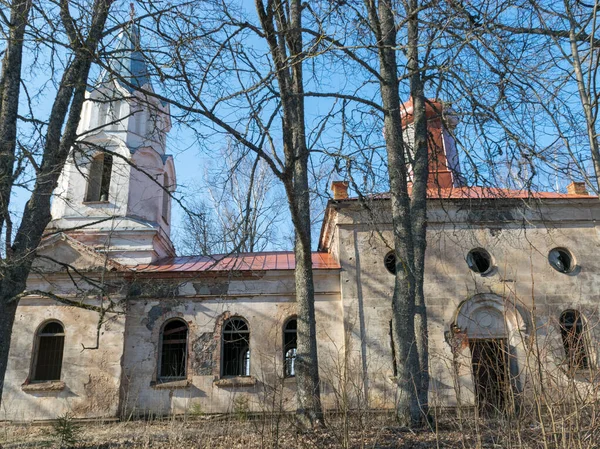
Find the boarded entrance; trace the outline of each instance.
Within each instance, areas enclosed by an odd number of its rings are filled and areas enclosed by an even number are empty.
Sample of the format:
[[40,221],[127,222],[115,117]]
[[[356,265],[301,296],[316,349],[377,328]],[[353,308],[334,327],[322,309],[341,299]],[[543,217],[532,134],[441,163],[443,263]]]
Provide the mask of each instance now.
[[509,409],[511,401],[510,389],[509,358],[507,340],[503,338],[495,339],[473,339],[469,341],[472,357],[472,367],[477,403],[480,413],[488,414],[505,413]]

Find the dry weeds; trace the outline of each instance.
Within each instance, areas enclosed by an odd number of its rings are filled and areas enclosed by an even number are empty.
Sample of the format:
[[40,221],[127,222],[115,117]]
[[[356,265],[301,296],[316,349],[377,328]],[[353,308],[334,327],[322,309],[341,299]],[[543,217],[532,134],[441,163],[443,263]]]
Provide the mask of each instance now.
[[[279,424],[279,429],[275,430],[272,420],[253,420],[245,421],[233,420],[221,421],[195,420],[135,421],[124,423],[85,423],[81,443],[75,447],[82,449],[105,449],[120,448],[143,449],[150,448],[173,449],[178,448],[243,449],[266,448],[332,448],[345,447],[338,427],[333,421],[326,429],[313,432],[299,432],[290,419],[284,418]],[[380,420],[378,425],[371,425],[367,428],[356,426],[349,430],[349,448],[428,448],[433,447],[454,448],[462,447],[461,438],[458,432],[447,430],[436,434],[430,431],[411,432],[400,429]],[[29,448],[59,448],[56,442],[51,436],[51,428],[47,425],[19,425],[0,423],[0,447],[4,449]]]
[[[313,432],[300,432],[288,416],[280,420],[268,419],[239,420],[231,418],[219,420],[197,419],[175,419],[110,423],[85,423],[81,441],[76,447],[80,449],[111,449],[115,448],[142,449],[208,448],[213,449],[247,449],[264,448],[269,449],[293,447],[311,449],[323,448],[382,449],[402,448],[409,449],[438,448],[496,448],[515,447],[531,449],[544,447],[541,441],[539,430],[532,426],[522,431],[518,439],[507,438],[506,425],[502,420],[488,421],[484,431],[478,434],[471,430],[461,432],[452,424],[439,425],[435,432],[430,429],[414,432],[399,428],[387,417],[358,421],[347,428],[335,419],[330,420],[326,429]],[[38,424],[20,425],[0,423],[0,449],[30,448],[59,448],[56,440],[51,437],[51,426]]]

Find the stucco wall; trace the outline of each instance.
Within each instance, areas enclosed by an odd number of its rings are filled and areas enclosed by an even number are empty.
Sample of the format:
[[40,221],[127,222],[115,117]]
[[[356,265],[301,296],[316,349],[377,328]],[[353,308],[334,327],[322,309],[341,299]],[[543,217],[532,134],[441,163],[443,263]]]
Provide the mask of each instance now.
[[[96,330],[99,317],[98,313],[73,307],[59,305],[48,299],[25,298],[20,301],[15,320],[0,412],[0,420],[28,421],[50,419],[69,413],[81,418],[112,417],[117,415],[119,399],[119,387],[121,375],[121,357],[123,350],[124,318],[120,316],[113,316],[102,326],[98,349],[82,349],[96,346]],[[22,385],[27,383],[31,373],[37,329],[48,320],[57,320],[63,323],[65,334],[61,379],[64,383],[64,389],[51,391],[25,391]]]
[[[600,214],[600,204],[594,199],[580,201],[549,201],[542,207],[524,204],[518,201],[504,202],[502,208],[494,209],[493,204],[467,211],[474,204],[430,202],[425,285],[425,295],[428,307],[431,382],[430,400],[441,405],[456,405],[456,385],[462,388],[461,397],[464,404],[474,401],[470,352],[466,339],[456,355],[459,368],[457,385],[453,365],[454,361],[449,340],[451,328],[460,307],[465,301],[492,300],[506,311],[514,309],[515,323],[507,334],[513,347],[516,376],[521,392],[531,386],[533,369],[526,364],[531,363],[532,335],[537,331],[539,351],[547,382],[566,383],[564,366],[565,356],[558,322],[561,312],[567,309],[578,309],[586,318],[586,328],[591,340],[588,345],[592,362],[596,367],[598,334],[600,266],[596,256],[600,243],[596,221]],[[354,203],[339,205],[338,228],[342,294],[345,320],[351,336],[349,346],[355,366],[363,366],[372,406],[390,399],[389,390],[393,383],[392,351],[389,326],[394,277],[383,265],[384,257],[392,247],[391,216],[382,203],[373,205],[373,214],[368,214]],[[471,272],[465,261],[468,251],[478,247],[486,248],[494,259],[495,270],[485,276]],[[566,247],[575,257],[578,267],[570,274],[559,273],[548,264],[548,252],[554,247]]]
[[[162,299],[153,298],[130,300],[126,328],[124,362],[124,392],[123,411],[127,414],[161,415],[171,413],[209,413],[235,411],[240,407],[258,411],[287,410],[295,408],[295,378],[283,379],[283,326],[285,321],[296,314],[293,272],[268,272],[254,277],[234,278],[199,278],[192,281],[182,281],[177,286],[178,296]],[[322,373],[333,373],[336,369],[335,365],[343,354],[343,324],[337,272],[315,274],[318,353]],[[247,321],[250,331],[250,373],[255,385],[245,386],[224,385],[220,384],[221,327],[223,320],[230,316],[239,316]],[[160,332],[165,321],[178,316],[188,323],[188,349],[187,382],[156,384]],[[334,398],[332,380],[324,379],[323,389],[325,406],[333,407]]]

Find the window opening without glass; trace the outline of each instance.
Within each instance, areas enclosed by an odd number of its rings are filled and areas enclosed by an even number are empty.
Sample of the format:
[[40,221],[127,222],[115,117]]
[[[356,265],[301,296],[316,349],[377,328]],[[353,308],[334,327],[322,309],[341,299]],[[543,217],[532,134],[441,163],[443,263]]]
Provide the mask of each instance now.
[[88,177],[88,184],[86,196],[86,201],[90,202],[99,201],[108,201],[113,162],[113,157],[111,155],[103,153],[93,158],[92,160]]
[[589,366],[589,359],[586,346],[583,320],[580,313],[575,310],[567,310],[561,314],[560,321],[560,330],[568,366],[570,370],[577,369],[587,369]]
[[473,272],[481,274],[486,274],[491,270],[492,266],[492,260],[491,256],[487,250],[481,248],[471,249],[467,255],[466,260],[468,266]]
[[171,320],[164,326],[161,338],[161,354],[159,378],[162,380],[171,380],[184,379],[186,376],[187,360],[187,345],[188,327],[186,323],[181,320]]
[[53,321],[44,325],[38,332],[36,345],[37,351],[34,364],[33,381],[37,382],[52,381],[56,381],[60,380],[64,347],[64,327],[58,322]]
[[223,341],[222,376],[250,376],[250,347],[249,349],[250,333],[247,323],[242,318],[231,318],[225,324],[223,330]]
[[284,328],[284,377],[295,377],[295,363],[297,352],[297,319],[290,319],[286,324]]

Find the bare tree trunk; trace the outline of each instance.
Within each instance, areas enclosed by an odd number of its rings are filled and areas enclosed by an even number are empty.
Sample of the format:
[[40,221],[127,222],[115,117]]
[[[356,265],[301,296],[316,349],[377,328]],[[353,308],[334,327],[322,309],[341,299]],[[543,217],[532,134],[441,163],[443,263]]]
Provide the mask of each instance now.
[[303,50],[301,24],[302,4],[300,0],[289,0],[269,1],[266,9],[261,0],[256,0],[257,10],[274,63],[278,82],[283,114],[282,121],[285,168],[282,174],[295,232],[295,254],[296,264],[295,273],[296,297],[298,312],[297,349],[296,365],[298,416],[301,423],[308,427],[323,426],[317,351],[314,285],[312,269],[310,207],[310,195],[308,177],[308,166],[309,152],[306,144],[304,106],[304,90],[302,72]]
[[[16,148],[17,126],[17,119],[20,89],[23,46],[25,29],[28,21],[32,0],[18,0],[11,3],[10,28],[6,51],[2,64],[2,74],[0,80],[0,230],[5,222],[10,222],[8,209],[12,187],[14,181],[13,176]],[[9,228],[6,236],[7,246],[11,237]]]
[[[24,214],[12,248],[12,260],[2,271],[3,276],[0,285],[0,311],[3,312],[0,331],[0,377],[3,381],[6,370],[12,330],[17,303],[12,299],[26,288],[26,283],[35,255],[35,251],[41,241],[44,229],[51,219],[50,208],[50,199],[70,150],[76,139],[76,133],[84,100],[89,72],[97,46],[102,36],[109,10],[114,0],[95,0],[92,19],[87,39],[79,44],[77,39],[71,38],[71,44],[76,45],[73,59],[63,75],[51,112],[46,135],[43,160],[30,198],[25,207]],[[73,20],[68,13],[66,2],[64,3],[62,18],[68,33]]]
[[[596,128],[596,120],[590,99],[589,91],[588,90],[591,86],[586,87],[578,45],[577,34],[575,30],[575,19],[571,13],[569,2],[566,0],[564,3],[569,21],[569,41],[571,49],[571,62],[574,72],[581,103],[586,121],[586,128],[594,169],[596,180],[595,188],[600,190],[600,149],[597,137]],[[594,15],[596,14],[597,4],[594,5]]]
[[402,424],[413,426],[420,422],[421,416],[417,391],[421,383],[418,354],[415,339],[414,319],[415,313],[415,280],[413,266],[414,255],[411,228],[410,200],[407,181],[408,177],[406,152],[402,134],[402,120],[400,112],[400,103],[397,60],[395,52],[397,47],[396,36],[396,26],[392,5],[385,0],[376,5],[372,0],[367,3],[371,28],[376,30],[380,67],[380,85],[384,114],[384,125],[390,185],[390,194],[396,262],[396,274],[392,304],[392,334],[396,352],[396,363],[398,392],[397,417]]
[[294,251],[296,260],[295,277],[298,328],[297,333],[297,353],[295,365],[297,382],[298,418],[307,426],[321,426],[323,418],[320,397],[320,382],[318,366],[314,288],[312,265],[309,197],[308,192],[308,174],[306,161],[298,161],[295,173],[294,192],[293,197],[289,199],[295,203],[291,206],[295,211],[292,215],[296,234]]
[[428,413],[428,395],[429,389],[427,313],[424,292],[424,281],[427,221],[427,190],[429,173],[428,148],[428,133],[426,107],[426,102],[419,58],[419,33],[418,0],[409,0],[407,9],[408,21],[407,64],[410,80],[410,88],[413,104],[414,148],[413,171],[413,182],[411,198],[411,205],[412,231],[414,247],[415,309],[415,339],[418,352],[420,376],[420,382],[418,386],[418,401],[425,417]]

